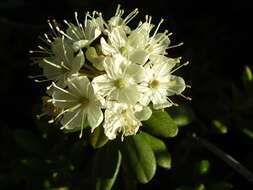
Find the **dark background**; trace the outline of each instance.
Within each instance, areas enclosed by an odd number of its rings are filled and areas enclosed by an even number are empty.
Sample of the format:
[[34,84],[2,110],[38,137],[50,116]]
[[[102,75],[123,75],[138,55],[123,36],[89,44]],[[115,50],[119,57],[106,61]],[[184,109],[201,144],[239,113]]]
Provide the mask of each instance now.
[[[0,140],[2,153],[1,168],[3,172],[0,177],[0,183],[7,183],[0,188],[13,187],[3,180],[12,180],[14,170],[13,165],[14,160],[23,156],[22,149],[18,148],[13,137],[16,129],[27,129],[35,133],[39,133],[36,127],[36,119],[35,115],[39,113],[39,106],[41,97],[44,93],[46,84],[37,84],[27,77],[30,75],[35,75],[39,73],[38,67],[31,65],[29,50],[34,48],[42,42],[37,37],[50,29],[45,20],[54,19],[60,21],[64,19],[74,22],[74,11],[78,12],[82,19],[86,11],[97,10],[103,12],[104,17],[108,18],[113,15],[119,2],[127,13],[137,7],[141,11],[135,20],[143,19],[146,14],[153,16],[153,23],[158,23],[161,17],[165,19],[162,29],[168,29],[173,32],[172,45],[184,41],[184,46],[171,50],[171,57],[182,56],[184,61],[190,60],[190,65],[179,72],[192,87],[186,94],[192,97],[194,101],[178,100],[189,105],[194,110],[197,120],[209,127],[202,131],[199,126],[199,122],[195,122],[188,128],[182,128],[178,136],[172,140],[169,149],[176,155],[175,159],[180,158],[179,152],[188,150],[186,141],[188,132],[196,131],[209,140],[247,166],[252,169],[252,139],[243,135],[229,116],[233,109],[233,103],[231,95],[231,84],[236,85],[239,89],[243,89],[241,78],[243,69],[246,64],[251,66],[251,46],[249,41],[252,35],[249,28],[252,24],[251,18],[252,6],[238,1],[227,3],[208,1],[175,1],[166,0],[145,1],[130,0],[126,1],[80,0],[45,1],[40,0],[36,1],[0,0],[0,80],[1,108],[2,112],[0,116],[1,136]],[[214,165],[209,182],[223,180],[229,173],[233,173],[226,180],[233,184],[236,190],[248,187],[250,183],[201,146],[195,146],[191,152],[192,156],[187,163],[190,165],[196,161],[207,158],[213,160]],[[188,182],[187,177],[182,177],[182,184],[171,182],[171,171],[159,170],[154,179],[149,185],[140,185],[140,189],[148,188],[167,189],[173,189],[179,185],[194,184],[194,177]],[[225,124],[229,125],[229,134],[221,135],[210,126],[213,119],[224,120]],[[26,181],[16,179],[9,184],[25,186]],[[136,25],[134,21],[130,25]]]

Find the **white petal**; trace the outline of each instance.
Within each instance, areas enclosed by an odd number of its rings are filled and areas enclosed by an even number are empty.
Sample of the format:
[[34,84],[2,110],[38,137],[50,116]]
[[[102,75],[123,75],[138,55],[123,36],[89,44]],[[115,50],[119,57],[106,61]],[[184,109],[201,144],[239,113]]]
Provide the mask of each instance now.
[[81,49],[88,46],[90,43],[90,41],[88,40],[77,40],[79,41],[75,41],[72,46],[75,52],[76,52]]
[[136,50],[132,52],[129,58],[133,63],[136,63],[142,65],[148,60],[149,56],[149,55],[148,51],[144,50]]
[[108,76],[105,74],[94,78],[92,82],[93,90],[94,88],[95,93],[97,93],[103,96],[107,96],[115,87],[114,84],[114,80],[113,82],[110,78],[109,80]]
[[166,63],[168,64],[167,68],[170,72],[171,70],[176,64],[177,62],[178,64],[178,59],[171,58],[161,55],[150,55],[150,57],[149,57],[152,63],[152,64],[156,65],[154,64]]
[[72,72],[73,73],[75,73],[79,71],[81,67],[84,63],[85,60],[84,55],[82,51],[83,50],[80,50],[73,60],[71,64]]
[[176,76],[172,75],[171,77],[171,81],[172,81],[168,87],[167,92],[168,90],[168,95],[180,94],[185,90],[186,86],[183,78]]
[[139,98],[139,103],[144,106],[146,106],[150,103],[151,99],[151,98],[152,93],[150,89],[149,91],[141,95],[140,100]]
[[88,78],[85,76],[74,76],[76,77],[72,77],[68,79],[68,83],[67,83],[70,90],[70,91],[78,97],[84,97],[88,98],[89,97],[88,94],[88,90],[90,82]]
[[110,140],[115,139],[118,131],[121,127],[122,125],[121,120],[116,116],[115,116],[113,112],[109,110],[106,110],[105,113],[105,120],[103,125],[105,134]]
[[[82,124],[83,118],[83,114],[86,114],[82,112],[86,111],[84,110],[79,110],[81,109],[78,110],[74,112],[69,112],[65,113],[62,119],[61,118],[61,123],[64,127],[65,128],[67,129],[80,128],[83,123]],[[86,116],[84,115],[85,116],[84,120],[86,120]]]
[[123,103],[132,104],[132,105],[137,103],[140,97],[141,93],[139,91],[139,87],[138,89],[137,85],[130,85],[130,86],[120,89],[118,100],[119,101]]
[[110,79],[118,79],[118,75],[119,77],[122,73],[120,66],[121,66],[122,61],[121,59],[116,57],[117,56],[112,56],[114,57],[106,57],[106,58],[104,62],[104,67],[107,74]]
[[131,64],[127,67],[125,75],[127,76],[125,77],[132,78],[133,78],[136,83],[140,83],[141,82],[146,78],[146,74],[145,70],[142,66],[135,64]]
[[103,120],[103,113],[99,107],[94,105],[90,105],[88,109],[87,110],[87,116],[88,122],[92,129],[92,131],[97,127],[100,125]]
[[151,109],[150,108],[145,106],[141,111],[135,113],[136,118],[141,121],[147,120],[151,117],[152,113]]
[[154,78],[159,81],[161,81],[158,79],[163,78],[165,77],[166,79],[169,75],[170,77],[170,65],[164,62],[160,62],[162,63],[156,64],[154,65],[152,69],[154,72]]
[[116,49],[108,44],[103,37],[102,37],[100,41],[101,42],[101,46],[103,54],[108,55],[112,55],[117,53],[118,52],[117,49]]
[[109,35],[109,40],[113,46],[114,47],[118,49],[120,49],[120,48],[125,46],[127,39],[126,33],[119,27],[116,28],[115,27]]
[[67,94],[61,91],[55,90],[57,91],[54,91],[52,95],[54,107],[55,106],[59,108],[63,108],[63,109],[72,107],[76,105],[77,103],[76,97],[74,97],[69,94]]
[[148,40],[148,35],[146,35],[143,33],[137,31],[133,31],[128,38],[128,44],[136,49],[144,49],[147,44]]

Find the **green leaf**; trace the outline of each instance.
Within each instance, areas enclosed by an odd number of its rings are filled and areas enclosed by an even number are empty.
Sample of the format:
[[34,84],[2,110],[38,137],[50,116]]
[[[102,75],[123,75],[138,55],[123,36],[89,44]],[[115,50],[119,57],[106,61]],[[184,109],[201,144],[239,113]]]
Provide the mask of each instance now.
[[253,138],[253,133],[250,129],[244,128],[242,129],[241,129],[243,133],[247,135],[248,137]]
[[14,137],[16,142],[18,145],[19,146],[27,152],[37,153],[41,155],[43,155],[47,148],[46,145],[46,143],[43,138],[37,135],[38,134],[33,134],[32,132],[25,130],[21,129],[17,129],[14,133]]
[[213,126],[214,126],[218,129],[220,133],[225,134],[227,133],[228,129],[228,127],[222,123],[220,122],[222,121],[215,120],[212,122]]
[[153,111],[152,115],[149,120],[143,122],[146,126],[142,127],[144,128],[142,129],[153,135],[163,137],[172,137],[176,136],[178,132],[178,128],[176,124],[170,116],[166,111],[158,110],[151,110]]
[[193,189],[196,190],[205,190],[206,189],[204,184],[200,184],[198,185]]
[[100,126],[96,128],[90,136],[89,139],[89,141],[93,148],[100,148],[105,145],[108,141],[109,139],[105,136],[103,127],[101,126]]
[[97,151],[94,159],[93,174],[93,184],[94,190],[110,190],[113,186],[118,174],[120,167],[122,158],[121,153],[116,147],[112,146],[107,146],[102,148]]
[[252,72],[249,66],[246,65],[243,72],[242,78],[244,86],[247,87],[247,85],[248,85],[253,81],[253,77]]
[[143,134],[146,138],[146,139],[154,152],[156,159],[157,164],[162,167],[167,169],[171,168],[171,156],[167,149],[167,148],[164,142],[161,140],[153,136],[143,132]]
[[122,149],[123,159],[126,168],[130,170],[140,183],[147,183],[154,177],[156,170],[156,161],[154,153],[151,147],[147,141],[143,133],[139,133],[138,135],[131,136],[126,139],[122,145]]
[[184,106],[174,106],[169,109],[168,108],[168,113],[170,114],[174,121],[178,126],[185,126],[191,123],[195,118],[195,117],[194,113],[190,107]]
[[205,175],[209,172],[210,166],[210,162],[207,160],[202,160],[197,163],[195,168],[197,173],[201,175]]
[[251,95],[253,91],[253,75],[251,70],[249,66],[246,65],[243,72],[242,78],[244,87],[247,93],[251,96]]

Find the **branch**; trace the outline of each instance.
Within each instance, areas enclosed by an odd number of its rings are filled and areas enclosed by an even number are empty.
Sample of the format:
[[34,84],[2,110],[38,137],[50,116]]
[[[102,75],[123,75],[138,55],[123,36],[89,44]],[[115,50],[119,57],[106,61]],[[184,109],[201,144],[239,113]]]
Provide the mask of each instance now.
[[236,160],[231,156],[226,153],[210,142],[206,140],[203,138],[199,137],[195,134],[191,134],[193,135],[189,135],[189,137],[206,148],[211,152],[217,156],[225,162],[237,172],[241,175],[251,183],[253,184],[253,174],[244,166]]

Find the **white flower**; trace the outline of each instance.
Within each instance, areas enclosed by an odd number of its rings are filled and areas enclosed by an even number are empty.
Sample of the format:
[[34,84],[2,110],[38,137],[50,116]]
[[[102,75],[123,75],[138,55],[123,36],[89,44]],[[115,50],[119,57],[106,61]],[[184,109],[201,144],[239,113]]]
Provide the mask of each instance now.
[[104,127],[105,135],[111,140],[116,138],[117,134],[117,133],[121,132],[122,137],[121,135],[123,141],[124,136],[127,136],[136,134],[139,128],[142,124],[140,121],[147,120],[151,116],[152,112],[150,108],[149,107],[145,107],[138,105],[134,105],[124,104],[120,103],[110,102],[105,112],[105,120],[103,126]]
[[85,53],[86,57],[92,64],[95,68],[101,71],[105,70],[104,69],[103,62],[104,64],[105,56],[101,55],[98,55],[98,51],[93,47],[88,47]]
[[118,54],[117,54],[112,57],[107,57],[105,60],[104,66],[106,73],[97,77],[93,79],[92,83],[95,93],[104,97],[108,100],[113,100],[118,101],[122,103],[132,104],[136,104],[142,94],[141,89],[139,84],[145,79],[145,71],[143,67],[139,65],[130,62],[130,61]]
[[79,51],[77,55],[75,55],[73,49],[72,49],[70,44],[63,38],[58,37],[60,38],[56,38],[51,44],[51,47],[52,55],[41,60],[39,65],[43,70],[43,75],[49,80],[56,82],[59,86],[64,87],[66,79],[74,74],[78,73],[80,69],[84,63],[84,55],[82,51]]
[[85,22],[84,20],[84,25],[80,23],[79,22],[77,16],[77,12],[75,12],[75,17],[77,26],[73,24],[68,22],[65,19],[65,22],[68,26],[68,30],[67,28],[66,33],[59,29],[59,27],[56,27],[57,30],[74,44],[72,46],[75,52],[85,47],[87,47],[101,34],[101,30],[103,30],[103,21],[101,21],[101,17],[95,18],[94,17],[94,13],[91,17],[89,13],[86,13]]
[[152,35],[151,32],[152,28],[153,30],[154,25],[151,24],[151,17],[146,16],[146,20],[145,22],[140,24],[132,33],[135,33],[135,35],[139,35],[141,34],[143,35],[142,42],[142,46],[143,50],[149,55],[150,58],[153,55],[165,55],[166,53],[166,49],[168,49],[170,44],[170,40],[169,37],[171,34],[170,32],[169,35],[167,30],[166,30],[162,33],[160,33],[158,32],[161,24],[162,24],[164,20],[162,18],[161,20],[158,24],[153,33]]
[[115,28],[119,28],[123,30],[127,33],[130,33],[131,29],[126,25],[138,14],[138,9],[135,9],[129,14],[124,18],[122,18],[123,14],[124,14],[124,10],[122,9],[120,9],[120,5],[118,5],[115,15],[109,19],[107,27],[107,31],[109,32],[113,30]]
[[177,94],[181,94],[184,90],[186,86],[184,81],[181,77],[175,76],[170,73],[174,72],[170,70],[175,66],[175,64],[179,61],[176,59],[168,58],[164,56],[156,56],[153,60],[148,63],[145,67],[147,75],[146,81],[141,84],[145,87],[145,92],[140,100],[140,103],[144,105],[148,105],[151,101],[153,104],[154,109],[160,109],[172,106],[173,102],[167,97],[169,96]]
[[85,76],[81,76],[77,77],[73,77],[69,79],[67,83],[68,89],[66,90],[59,87],[53,84],[56,89],[52,95],[53,99],[53,105],[64,110],[56,117],[63,115],[63,117],[61,120],[62,128],[70,129],[77,128],[81,128],[81,136],[82,134],[82,130],[86,120],[93,130],[100,125],[103,120],[103,114],[101,110],[101,104],[94,93],[93,89],[88,78]]
[[120,54],[130,60],[134,63],[143,64],[147,61],[148,57],[148,53],[149,52],[144,49],[146,44],[147,39],[145,39],[145,35],[142,34],[144,33],[135,33],[137,32],[130,33],[128,37],[127,36],[126,32],[120,28],[114,28],[108,35],[108,44],[104,38],[101,38],[101,46],[103,54],[108,55]]

